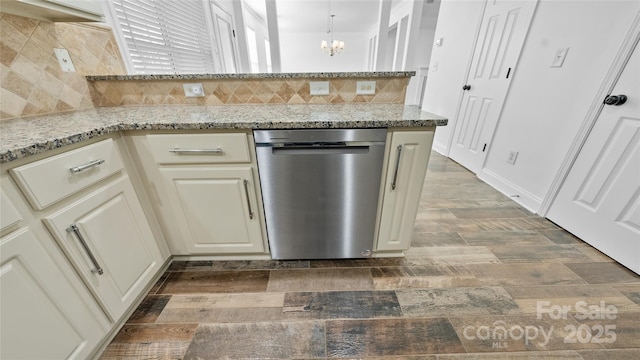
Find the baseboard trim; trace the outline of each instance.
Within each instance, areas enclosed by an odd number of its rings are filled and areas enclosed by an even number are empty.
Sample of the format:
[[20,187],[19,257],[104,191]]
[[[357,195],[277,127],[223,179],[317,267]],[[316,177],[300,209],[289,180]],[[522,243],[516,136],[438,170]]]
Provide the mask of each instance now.
[[446,144],[439,143],[435,142],[433,142],[432,146],[432,150],[433,150],[440,154],[444,156],[448,156],[447,153],[447,148]]
[[542,201],[542,199],[532,194],[510,182],[490,170],[482,169],[477,175],[479,179],[480,179],[503,194],[509,197],[517,203],[533,213],[537,214],[540,208]]

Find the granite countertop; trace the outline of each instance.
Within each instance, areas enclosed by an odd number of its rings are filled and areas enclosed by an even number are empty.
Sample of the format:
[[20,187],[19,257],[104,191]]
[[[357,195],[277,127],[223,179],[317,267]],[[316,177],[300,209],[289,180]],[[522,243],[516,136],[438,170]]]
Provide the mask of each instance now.
[[104,107],[67,113],[16,119],[0,122],[0,163],[4,163],[83,141],[117,131],[142,130],[186,130],[209,129],[280,129],[303,128],[338,128],[425,127],[444,126],[448,123],[446,118],[420,110],[418,106],[405,106],[401,104],[325,104],[321,105],[236,105],[214,106],[174,106]]
[[195,80],[218,79],[237,79],[241,80],[250,79],[280,79],[313,78],[323,79],[334,78],[378,78],[401,77],[410,77],[415,75],[416,71],[389,71],[385,72],[326,72],[304,73],[255,73],[233,74],[187,74],[129,75],[100,75],[86,76],[86,79],[90,81],[131,80],[139,81],[142,80]]

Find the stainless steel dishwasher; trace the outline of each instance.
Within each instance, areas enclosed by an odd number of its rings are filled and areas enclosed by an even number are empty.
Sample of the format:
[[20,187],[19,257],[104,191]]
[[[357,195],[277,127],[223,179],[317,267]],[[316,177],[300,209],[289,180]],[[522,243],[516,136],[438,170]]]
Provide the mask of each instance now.
[[302,130],[258,130],[254,132],[270,250],[274,259],[329,259],[370,257],[374,244],[374,233],[387,129],[325,129]]

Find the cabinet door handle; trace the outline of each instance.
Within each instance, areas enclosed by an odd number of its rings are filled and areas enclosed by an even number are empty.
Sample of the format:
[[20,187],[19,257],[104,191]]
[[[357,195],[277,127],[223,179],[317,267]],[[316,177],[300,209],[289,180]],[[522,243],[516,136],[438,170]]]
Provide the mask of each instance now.
[[193,155],[202,154],[223,154],[224,152],[222,148],[205,149],[191,148],[187,148],[183,149],[179,148],[175,148],[170,150],[169,151],[169,152],[179,154],[195,154]]
[[78,173],[98,165],[105,163],[105,160],[101,159],[97,160],[95,160],[85,164],[76,166],[69,169],[71,173]]
[[65,230],[69,233],[74,233],[76,236],[87,255],[90,259],[95,269],[91,269],[91,272],[96,273],[99,275],[103,275],[103,270],[97,261],[93,254],[89,248],[80,231],[76,224],[73,224]]
[[394,171],[393,180],[391,185],[391,189],[394,190],[396,189],[396,186],[399,168],[401,157],[402,149],[402,145],[398,145],[397,150],[396,162]]
[[247,200],[248,209],[249,213],[249,218],[252,219],[254,218],[254,213],[252,209],[251,203],[249,195],[249,191],[248,187],[249,181],[245,179],[244,178],[243,182],[246,196]]

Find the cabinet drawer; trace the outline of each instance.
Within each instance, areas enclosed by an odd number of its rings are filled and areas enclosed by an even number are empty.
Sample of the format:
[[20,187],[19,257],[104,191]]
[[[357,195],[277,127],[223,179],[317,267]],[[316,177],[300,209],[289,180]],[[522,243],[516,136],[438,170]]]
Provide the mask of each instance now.
[[147,138],[151,152],[156,162],[160,164],[211,163],[232,163],[251,162],[248,142],[246,133],[230,133],[228,134],[178,134],[156,135],[147,135]]
[[123,162],[116,146],[111,138],[97,143],[10,170],[11,174],[24,194],[35,209],[40,210],[113,174],[123,169]]

